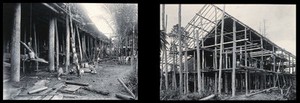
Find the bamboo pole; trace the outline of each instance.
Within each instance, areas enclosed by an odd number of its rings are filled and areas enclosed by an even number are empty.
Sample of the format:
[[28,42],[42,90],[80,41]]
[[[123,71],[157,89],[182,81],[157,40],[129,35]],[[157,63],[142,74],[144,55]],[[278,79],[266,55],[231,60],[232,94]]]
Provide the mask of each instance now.
[[233,68],[232,73],[232,97],[236,96],[235,95],[236,89],[235,85],[236,86],[235,84],[237,83],[235,83],[236,75],[235,71],[236,67],[236,41],[235,43],[236,39],[236,32],[235,34],[236,30],[236,21],[233,21],[233,63],[232,61],[233,65],[232,63]]
[[12,30],[11,47],[11,77],[11,81],[18,82],[20,81],[20,45],[21,23],[21,5],[20,3],[16,3],[14,10],[14,16]]
[[178,25],[179,39],[179,90],[181,95],[183,92],[183,87],[182,80],[183,82],[182,73],[182,46],[181,48],[182,44],[181,38],[182,40],[181,35],[181,4],[179,4],[178,17],[178,23],[179,21]]
[[224,27],[224,23],[225,9],[225,4],[223,7],[222,13],[223,12],[222,20],[221,29],[221,38],[220,47],[220,51],[219,66],[219,73],[218,84],[219,82],[218,87],[218,93],[220,96],[221,92],[221,82],[222,68],[222,60],[223,48],[224,36],[223,38]]

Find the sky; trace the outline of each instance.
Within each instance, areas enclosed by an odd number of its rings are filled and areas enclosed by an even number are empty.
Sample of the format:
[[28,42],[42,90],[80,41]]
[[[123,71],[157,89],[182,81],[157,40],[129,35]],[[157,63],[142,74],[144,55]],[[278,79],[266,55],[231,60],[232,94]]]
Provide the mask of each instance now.
[[[295,55],[296,55],[296,5],[264,5],[260,4],[256,5],[252,4],[242,4],[244,5],[236,4],[225,4],[225,12],[226,12],[237,19],[250,27],[258,32],[260,32],[259,28],[263,29],[263,21],[265,20],[266,33],[266,37],[274,43]],[[204,5],[198,4],[181,4],[181,13],[182,17],[181,19],[183,28],[187,24]],[[178,24],[178,4],[165,4],[165,13],[168,17],[167,26],[167,32],[171,32],[170,31],[174,24]],[[215,5],[222,9],[224,5]]]
[[109,38],[113,36],[114,36],[115,30],[114,31],[115,25],[111,22],[114,21],[110,11],[105,7],[104,3],[81,3],[80,5],[86,10],[88,15],[92,21],[94,23],[89,23],[89,25],[95,25],[98,29],[99,30],[105,35]]

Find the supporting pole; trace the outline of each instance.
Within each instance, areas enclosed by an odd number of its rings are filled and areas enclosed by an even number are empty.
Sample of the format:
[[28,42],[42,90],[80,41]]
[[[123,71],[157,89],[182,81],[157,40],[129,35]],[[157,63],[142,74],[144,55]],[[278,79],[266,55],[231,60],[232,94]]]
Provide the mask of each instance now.
[[[245,72],[245,84],[246,96],[248,93],[248,69],[249,68],[244,68],[246,69]],[[244,55],[245,57],[245,64],[244,62],[245,66],[246,67],[248,67],[248,63],[247,65],[248,61],[247,63],[248,58],[247,51],[247,44],[248,43],[244,42],[245,47],[245,51]],[[244,38],[246,39],[247,37],[247,28],[245,28]]]
[[[202,61],[201,65],[202,67],[200,73],[201,71],[201,77],[202,75],[201,79],[201,83],[202,87],[201,85],[203,92],[205,90],[204,85],[205,84],[204,81],[204,72],[203,72],[205,67],[204,58],[204,50],[202,50],[202,57],[201,55]],[[205,47],[204,46],[204,40],[202,37],[201,43],[202,41],[201,45],[202,43],[201,47],[202,46],[201,48]],[[202,17],[201,19],[201,29],[202,27]]]
[[56,71],[58,71],[60,61],[59,63],[59,39],[58,34],[59,36],[58,32],[57,21],[57,19],[55,19],[55,28],[56,34],[55,32],[56,36]]
[[236,87],[235,83],[236,85],[235,81],[236,77],[235,68],[236,70],[236,21],[233,21],[233,60],[232,64],[233,62],[232,66],[233,70],[232,68],[232,86],[231,84],[232,88],[232,97],[236,96],[235,95],[236,89],[235,85]]
[[70,33],[69,22],[69,18],[67,14],[66,19],[66,57],[65,68],[65,72],[68,73],[68,67],[70,63]]
[[221,92],[221,84],[222,70],[222,60],[223,48],[224,36],[223,38],[224,27],[224,23],[225,9],[225,4],[223,7],[222,13],[223,12],[221,29],[221,38],[220,47],[220,51],[219,55],[220,53],[219,64],[219,73],[218,84],[219,82],[218,87],[218,93],[220,96]]
[[81,42],[80,37],[81,39],[80,34],[80,33],[78,29],[78,26],[76,26],[77,35],[78,39],[79,48],[80,56],[80,61],[81,63],[83,59],[82,54],[82,49]]
[[[194,73],[193,71],[194,77],[194,91],[196,94],[196,86],[197,88],[196,79],[196,74],[195,76],[196,72],[195,74],[196,68],[196,53],[194,51],[193,60],[194,62],[193,63]],[[195,34],[195,33],[194,32],[194,34]]]
[[197,43],[196,41],[197,45],[197,79],[198,83],[197,81],[198,85],[198,93],[202,94],[201,93],[201,84],[200,79],[201,81],[200,68],[200,52],[199,47],[200,49],[199,40],[199,33],[197,29],[196,39],[197,37]]
[[55,70],[54,67],[54,62],[55,58],[54,60],[55,54],[54,55],[55,46],[54,48],[55,43],[54,45],[55,41],[54,43],[55,39],[54,37],[55,35],[55,17],[51,17],[49,24],[49,52],[48,56],[49,60],[49,71],[52,72]]
[[14,15],[12,32],[11,45],[11,81],[15,82],[19,82],[20,80],[20,45],[21,23],[21,5],[20,3],[16,3],[14,10]]
[[[272,67],[274,73],[275,71],[276,73],[276,62],[275,49],[274,45],[272,46],[273,60],[273,69]],[[276,79],[275,75],[277,74],[273,73],[273,87],[276,87]]]
[[[168,47],[164,48],[165,56],[165,82],[166,90],[168,90],[168,86],[169,88],[168,83],[168,69],[167,54],[167,48]],[[163,11],[162,9],[162,21],[163,27],[163,31],[164,33],[166,29],[165,28],[165,19],[164,21],[165,13],[165,6],[163,3],[162,7]],[[167,34],[166,37],[167,39]]]
[[[216,46],[217,42],[217,26],[218,28],[217,21],[217,9],[215,6],[215,29],[214,27],[215,31],[214,38],[215,39],[214,43]],[[218,67],[217,58],[217,48],[215,45],[214,52],[214,61],[213,61],[215,65],[214,68],[216,71]],[[217,85],[218,87],[217,82],[218,84],[217,79],[217,72],[215,72],[214,88],[214,93],[217,94],[217,90],[218,88]]]
[[188,74],[187,65],[187,61],[188,63],[187,58],[187,46],[186,48],[187,44],[186,46],[186,41],[184,41],[185,48],[184,57],[184,93],[187,94],[188,93],[187,90],[188,92],[187,87],[188,87],[187,82],[188,82],[187,79],[187,72]]
[[227,73],[224,73],[225,78],[224,76],[225,88],[225,93],[228,93],[228,78]]
[[183,87],[182,80],[183,82],[182,75],[182,46],[181,48],[182,44],[181,38],[182,40],[181,35],[181,4],[179,4],[178,19],[178,23],[179,21],[178,26],[179,40],[179,90],[181,95],[183,92]]
[[[33,24],[33,28],[34,40],[34,45],[35,49],[34,47],[36,55],[38,56],[38,53],[37,46],[38,48],[37,43],[37,39],[36,35],[37,37],[36,32],[35,24]],[[38,61],[35,62],[36,66],[36,71],[38,71],[38,63],[39,65]]]

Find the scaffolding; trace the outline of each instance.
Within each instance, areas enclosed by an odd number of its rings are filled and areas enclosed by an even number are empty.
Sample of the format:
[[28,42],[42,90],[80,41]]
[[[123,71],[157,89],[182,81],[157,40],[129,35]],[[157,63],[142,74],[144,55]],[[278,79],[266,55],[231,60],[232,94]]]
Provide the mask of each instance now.
[[[278,46],[270,40],[232,16],[225,12],[225,8],[221,9],[214,5],[204,5],[200,10],[184,28],[181,28],[180,23],[180,12],[179,15],[179,25],[174,26],[170,34],[171,42],[171,46],[169,50],[169,57],[167,58],[167,62],[161,62],[161,65],[170,65],[171,70],[162,68],[169,79],[164,80],[165,83],[170,84],[171,89],[179,90],[181,94],[185,94],[193,92],[211,94],[216,94],[220,95],[225,94],[231,94],[232,97],[236,96],[236,92],[244,93],[247,95],[254,90],[271,88],[272,87],[286,88],[296,81],[292,81],[295,76],[296,66],[296,56]],[[183,60],[180,59],[184,56]]]

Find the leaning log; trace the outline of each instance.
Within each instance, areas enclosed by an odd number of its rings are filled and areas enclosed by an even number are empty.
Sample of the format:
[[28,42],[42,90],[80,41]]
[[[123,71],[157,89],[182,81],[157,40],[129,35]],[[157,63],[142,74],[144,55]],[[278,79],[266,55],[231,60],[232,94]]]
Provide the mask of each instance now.
[[133,100],[135,99],[130,96],[125,95],[121,94],[116,94],[115,96],[118,98],[125,100]]
[[272,89],[276,89],[278,87],[270,87],[272,88],[264,89],[264,90],[253,93],[246,95],[246,97],[247,97],[260,93],[271,90]]
[[93,92],[104,95],[109,95],[109,92],[95,89],[96,88],[88,87],[84,87],[83,89]]
[[67,81],[64,83],[74,85],[85,86],[89,86],[89,84],[87,83],[81,83],[75,82]]
[[211,95],[210,95],[199,100],[209,100],[215,97],[217,95],[213,94]]
[[135,97],[135,96],[130,90],[122,81],[119,77],[118,80],[123,86],[131,95],[134,99]]

